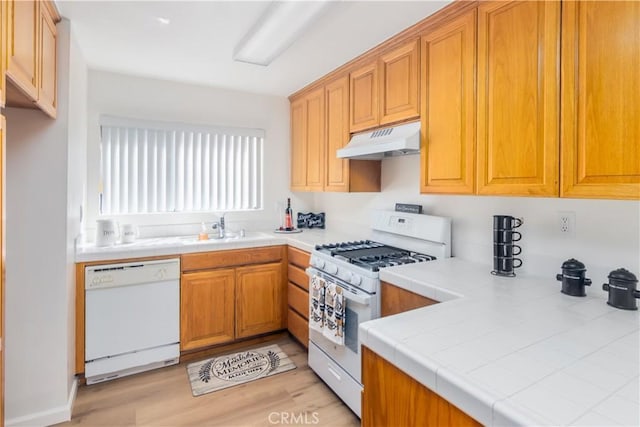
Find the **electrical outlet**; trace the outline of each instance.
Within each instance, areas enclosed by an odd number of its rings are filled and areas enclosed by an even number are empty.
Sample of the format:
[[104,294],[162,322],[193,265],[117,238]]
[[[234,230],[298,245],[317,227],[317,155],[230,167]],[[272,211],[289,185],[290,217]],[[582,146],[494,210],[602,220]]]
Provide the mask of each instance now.
[[559,230],[562,235],[569,237],[575,235],[575,212],[563,211],[565,212],[558,212],[558,216]]

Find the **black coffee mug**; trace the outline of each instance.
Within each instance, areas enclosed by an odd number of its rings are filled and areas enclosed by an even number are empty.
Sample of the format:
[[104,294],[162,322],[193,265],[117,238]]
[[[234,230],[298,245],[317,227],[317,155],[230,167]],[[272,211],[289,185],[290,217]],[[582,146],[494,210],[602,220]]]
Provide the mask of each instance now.
[[501,272],[512,272],[516,268],[522,267],[522,260],[518,258],[510,257],[500,257],[494,256],[494,262],[493,260],[494,267],[494,271]]
[[494,243],[494,256],[499,257],[512,257],[521,254],[522,250],[520,246],[509,243]]
[[505,215],[493,215],[493,230],[511,230],[519,227],[523,224],[523,220],[519,218],[514,218],[516,217]]
[[510,243],[519,241],[522,237],[521,233],[516,231],[510,230],[498,229],[500,230],[494,230],[493,233],[494,239],[494,243]]

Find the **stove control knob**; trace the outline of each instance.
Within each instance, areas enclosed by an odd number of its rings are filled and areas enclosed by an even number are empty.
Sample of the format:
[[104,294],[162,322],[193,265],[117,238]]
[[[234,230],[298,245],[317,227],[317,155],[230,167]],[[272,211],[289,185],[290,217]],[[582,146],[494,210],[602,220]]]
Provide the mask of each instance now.
[[311,264],[315,267],[319,269],[321,269],[325,266],[325,262],[323,260],[316,258],[317,259],[312,259],[312,260]]
[[338,271],[338,266],[332,263],[328,263],[325,265],[325,269],[327,273],[332,274],[336,274]]
[[362,279],[359,275],[352,275],[349,280],[350,283],[354,285],[358,285],[361,283]]

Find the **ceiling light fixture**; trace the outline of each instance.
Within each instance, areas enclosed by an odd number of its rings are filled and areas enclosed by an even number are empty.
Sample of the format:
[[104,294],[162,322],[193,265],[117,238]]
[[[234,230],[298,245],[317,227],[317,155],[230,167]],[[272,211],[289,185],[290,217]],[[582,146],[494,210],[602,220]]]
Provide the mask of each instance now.
[[161,24],[163,25],[167,25],[171,22],[169,18],[160,17],[156,17],[156,21]]
[[275,1],[270,4],[265,12],[257,21],[237,46],[234,51],[233,60],[259,65],[267,66],[279,55],[292,44],[297,37],[307,28],[313,20],[317,18],[331,1],[325,0],[320,1]]

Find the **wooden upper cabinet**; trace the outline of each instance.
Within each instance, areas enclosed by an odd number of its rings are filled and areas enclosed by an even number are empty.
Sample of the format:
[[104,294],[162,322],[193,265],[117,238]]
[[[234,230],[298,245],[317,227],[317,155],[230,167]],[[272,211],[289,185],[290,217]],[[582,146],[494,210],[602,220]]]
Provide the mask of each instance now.
[[562,117],[561,132],[562,154],[562,177],[561,196],[568,197],[640,199],[640,2],[585,1],[581,2],[563,2],[562,19]]
[[382,55],[379,61],[379,76],[381,84],[380,91],[380,125],[419,117],[420,113],[419,92],[419,73],[420,69],[419,56],[420,51],[419,40],[411,42]]
[[8,61],[6,74],[19,89],[32,100],[36,100],[38,95],[37,66],[39,13],[40,2],[34,0],[8,0],[8,38],[9,44],[7,54]]
[[291,190],[296,191],[322,191],[324,182],[325,121],[324,88],[319,88],[291,102]]
[[419,57],[419,41],[415,40],[384,53],[373,62],[363,66],[351,72],[350,77],[350,132],[357,132],[376,127],[386,124],[408,120],[419,117],[419,72],[420,68]]
[[356,132],[375,127],[379,124],[379,105],[378,92],[379,88],[378,77],[378,67],[377,62],[373,62],[350,73],[350,132]]
[[45,113],[54,118],[56,117],[57,97],[57,32],[50,3],[42,3],[40,7],[39,48],[38,93],[37,104]]
[[349,191],[349,160],[338,158],[336,153],[338,149],[342,148],[350,141],[349,124],[349,78],[345,76],[325,85],[326,103],[326,130],[327,134],[326,155],[326,168],[325,191]]
[[235,280],[235,269],[221,269],[200,272],[183,274],[181,278],[180,345],[182,351],[228,342],[234,340]]
[[380,191],[381,165],[379,161],[363,161],[339,159],[336,152],[347,144],[350,138],[349,127],[349,77],[345,75],[336,79],[317,89],[302,94],[291,101],[291,191],[322,191],[371,192]]
[[557,196],[559,192],[559,66],[560,2],[510,1],[480,2],[478,8],[478,68],[477,73],[478,107],[477,130],[477,193],[482,194],[545,196]]
[[244,267],[236,269],[236,337],[241,338],[283,329],[286,325],[286,282],[282,262],[269,264]]
[[[57,103],[57,36],[56,23],[61,19],[52,2],[44,0],[9,0],[6,5],[7,9],[7,16],[6,23],[7,55],[6,76],[12,84],[6,88],[7,105],[25,108],[39,108],[55,119]],[[1,86],[3,98],[5,95],[5,87]],[[3,13],[6,4],[3,0]]]
[[470,194],[474,193],[475,173],[475,124],[476,116],[475,93],[476,21],[476,9],[471,11],[425,34],[422,38],[422,59],[424,74],[422,87],[421,164],[421,193],[447,193]]
[[307,110],[306,123],[307,121],[306,134],[307,145],[306,154],[306,189],[312,191],[322,191],[324,182],[324,164],[325,142],[325,112],[324,89],[319,89],[310,93],[306,99]]
[[306,104],[304,97],[291,102],[290,108],[291,116],[291,169],[291,179],[290,186],[292,191],[304,191],[306,187]]

